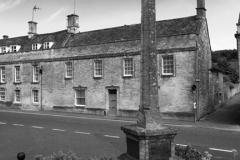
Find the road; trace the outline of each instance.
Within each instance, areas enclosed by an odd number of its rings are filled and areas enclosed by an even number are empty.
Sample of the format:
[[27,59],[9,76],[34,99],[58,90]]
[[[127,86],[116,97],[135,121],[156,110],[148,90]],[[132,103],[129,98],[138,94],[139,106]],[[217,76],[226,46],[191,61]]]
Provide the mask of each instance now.
[[[62,151],[65,153],[71,150],[79,157],[84,158],[88,158],[96,156],[116,157],[125,152],[126,152],[125,134],[121,131],[120,127],[123,125],[127,125],[135,123],[134,121],[113,120],[109,119],[81,117],[64,116],[60,115],[59,116],[38,114],[38,112],[31,114],[26,113],[2,112],[0,110],[0,160],[8,159],[15,160],[17,153],[23,151],[27,155],[26,160],[33,160],[35,155],[40,154],[45,156],[50,155],[54,152]],[[178,125],[174,126],[180,129],[180,133],[176,136],[175,143],[185,145],[190,143],[191,145],[202,153],[205,151],[209,151],[214,157],[211,159],[220,159],[229,160],[233,159],[233,154],[230,150],[235,149],[240,151],[240,131],[222,130],[212,128],[197,127],[186,125]]]

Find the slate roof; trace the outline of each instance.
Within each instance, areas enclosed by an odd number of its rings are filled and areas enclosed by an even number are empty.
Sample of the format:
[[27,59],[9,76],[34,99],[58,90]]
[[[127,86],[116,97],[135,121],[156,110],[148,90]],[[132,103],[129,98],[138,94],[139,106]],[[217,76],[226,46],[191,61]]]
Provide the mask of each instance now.
[[[96,44],[130,40],[140,40],[141,34],[141,24],[137,24],[133,25],[128,25],[117,27],[106,29],[77,33],[79,34],[70,34],[65,30],[53,33],[45,34],[40,34],[36,35],[29,39],[28,36],[13,38],[4,39],[0,39],[0,46],[18,45],[22,46],[19,52],[24,51],[30,51],[33,43],[39,43],[43,44],[45,42],[54,42],[52,48],[56,48],[76,46]],[[168,20],[160,21],[156,21],[157,37],[162,37],[178,35],[197,34],[199,33],[200,26],[202,19],[196,17],[196,16],[187,17],[183,18]]]

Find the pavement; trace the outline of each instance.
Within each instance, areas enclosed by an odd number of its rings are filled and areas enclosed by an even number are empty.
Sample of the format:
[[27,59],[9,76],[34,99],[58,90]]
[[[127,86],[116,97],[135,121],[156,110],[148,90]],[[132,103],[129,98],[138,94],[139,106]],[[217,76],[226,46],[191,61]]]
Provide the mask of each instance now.
[[[222,107],[213,113],[205,117],[198,122],[181,121],[177,120],[169,119],[163,119],[163,124],[170,126],[194,127],[198,127],[216,129],[220,130],[235,131],[239,131],[240,133],[240,94],[237,94],[228,101],[225,106]],[[48,110],[44,111],[28,110],[13,109],[4,107],[0,107],[0,112],[15,112],[29,114],[35,114],[57,116],[73,117],[77,118],[92,119],[106,120],[113,121],[124,121],[136,123],[136,118],[132,117],[115,117],[98,115],[79,113],[74,112],[70,112],[52,111]]]

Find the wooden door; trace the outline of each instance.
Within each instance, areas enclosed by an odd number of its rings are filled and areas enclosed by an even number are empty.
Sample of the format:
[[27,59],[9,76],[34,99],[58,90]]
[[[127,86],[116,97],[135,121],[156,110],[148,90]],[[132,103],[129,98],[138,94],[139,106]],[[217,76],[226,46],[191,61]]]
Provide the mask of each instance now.
[[108,115],[111,116],[117,116],[117,90],[115,89],[110,89],[108,90],[109,96],[109,110]]

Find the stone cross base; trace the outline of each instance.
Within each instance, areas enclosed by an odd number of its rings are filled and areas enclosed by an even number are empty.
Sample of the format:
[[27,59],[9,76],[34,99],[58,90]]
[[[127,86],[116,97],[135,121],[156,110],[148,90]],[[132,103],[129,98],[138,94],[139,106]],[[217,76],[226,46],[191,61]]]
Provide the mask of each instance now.
[[147,130],[136,125],[132,125],[128,126],[122,126],[121,128],[124,132],[126,134],[127,148],[127,153],[125,153],[121,155],[116,159],[120,160],[174,160],[175,154],[175,148],[174,139],[179,130],[175,128],[165,127],[164,125],[162,129]]

